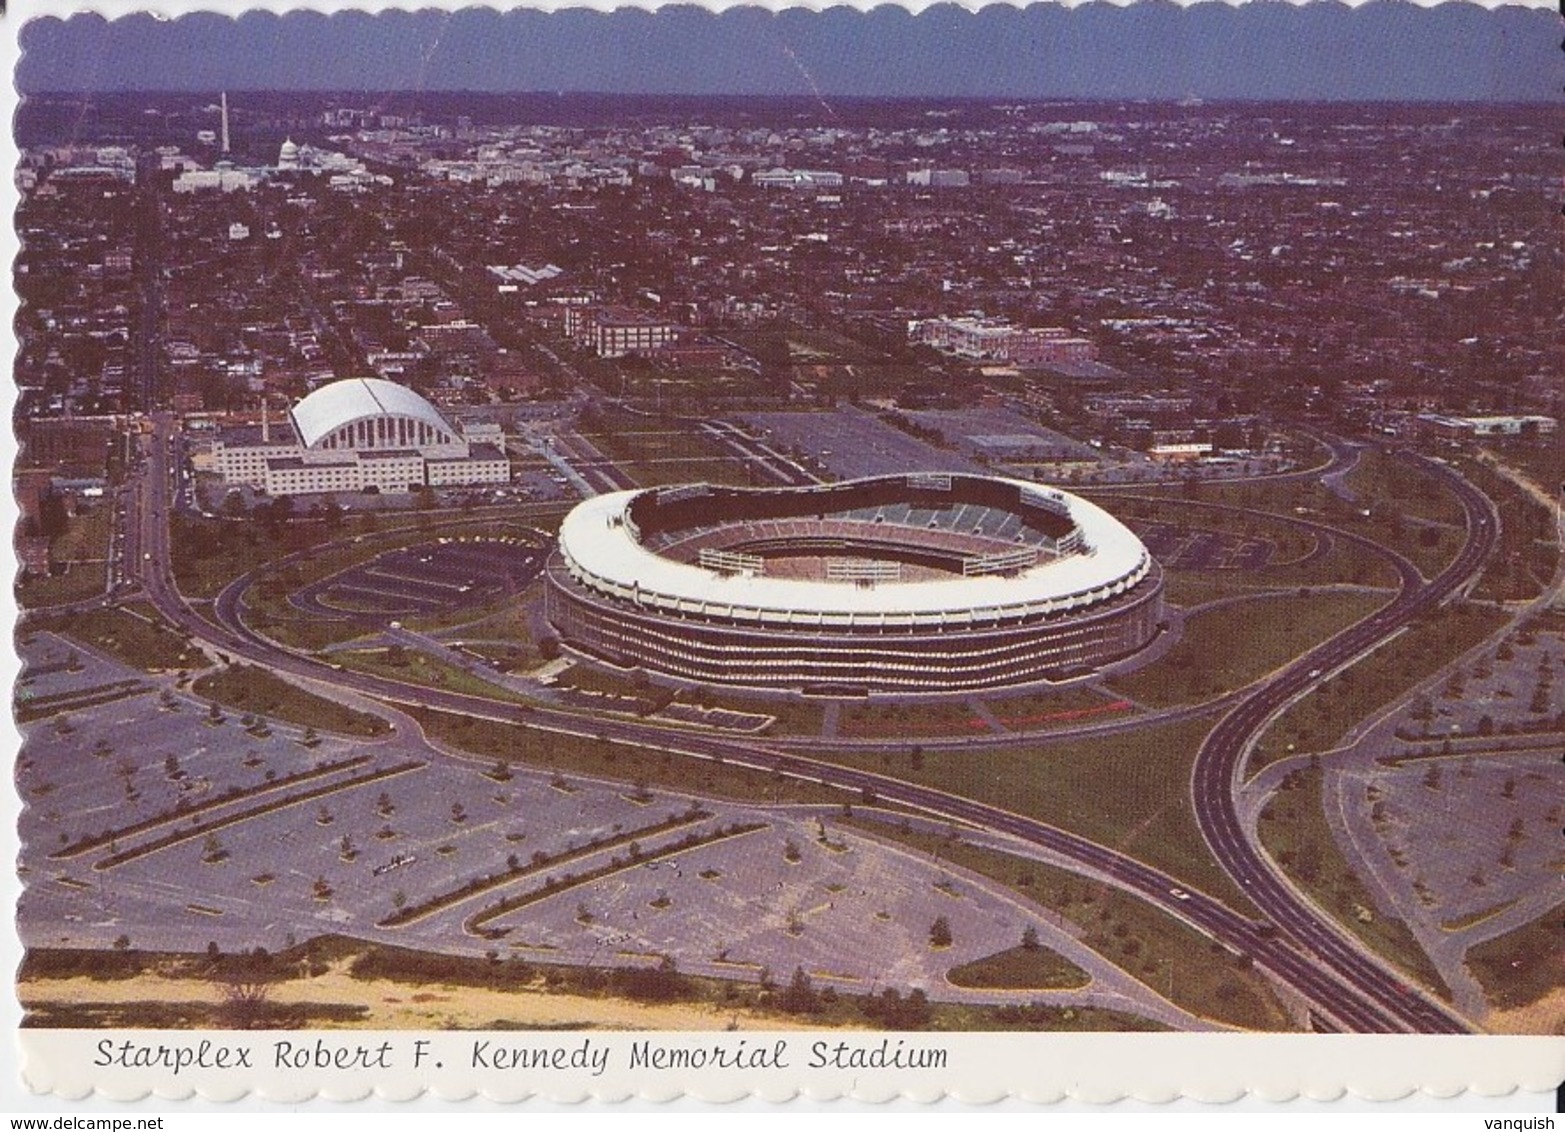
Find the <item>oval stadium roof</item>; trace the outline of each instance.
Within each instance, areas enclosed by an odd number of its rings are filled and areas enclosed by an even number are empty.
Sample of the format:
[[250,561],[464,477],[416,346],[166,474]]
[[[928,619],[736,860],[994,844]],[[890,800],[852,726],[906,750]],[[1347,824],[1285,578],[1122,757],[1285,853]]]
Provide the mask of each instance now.
[[[841,616],[905,618],[912,622],[955,623],[979,614],[993,618],[1086,608],[1135,586],[1155,568],[1140,539],[1107,512],[1085,499],[1060,492],[1091,551],[1041,562],[1012,576],[991,575],[860,587],[851,583],[729,574],[668,559],[641,544],[624,517],[638,490],[598,495],[577,505],[562,522],[557,546],[573,576],[589,588],[626,597],[641,606],[678,610],[720,610],[729,620],[789,622]],[[1036,486],[1015,480],[1020,487]]]
[[413,390],[390,381],[376,378],[352,378],[334,382],[316,389],[297,403],[292,410],[292,417],[302,443],[307,447],[314,447],[319,440],[342,426],[357,420],[382,416],[405,416],[421,421],[450,435],[452,430],[431,404]]

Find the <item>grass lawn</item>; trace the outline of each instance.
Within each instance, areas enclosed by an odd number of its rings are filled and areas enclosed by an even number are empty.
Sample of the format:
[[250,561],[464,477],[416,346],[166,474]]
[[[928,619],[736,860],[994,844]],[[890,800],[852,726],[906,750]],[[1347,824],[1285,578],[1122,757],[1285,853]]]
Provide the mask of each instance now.
[[1091,980],[1087,973],[1068,960],[1041,946],[1028,947],[1018,946],[951,969],[947,974],[948,980],[959,987],[1002,989],[1071,989],[1086,986]]
[[113,506],[102,503],[93,509],[68,520],[66,529],[51,544],[51,557],[54,563],[68,566],[65,573],[30,579],[16,590],[21,608],[31,609],[89,599],[104,592],[107,576],[107,558],[113,525]]
[[1499,543],[1473,594],[1474,598],[1503,601],[1530,599],[1538,595],[1553,578],[1561,554],[1553,510],[1521,487],[1489,466],[1470,459],[1462,459],[1459,468],[1475,485],[1493,500],[1500,515]]
[[1184,634],[1166,656],[1144,669],[1108,680],[1108,688],[1152,707],[1197,702],[1246,686],[1377,610],[1387,599],[1385,595],[1350,592],[1325,592],[1250,599],[1197,613],[1185,622]]
[[552,531],[569,506],[557,503],[528,503],[503,508],[485,507],[481,515],[456,512],[370,512],[345,518],[340,528],[329,535],[301,521],[296,528],[284,523],[277,534],[269,534],[261,519],[233,522],[177,516],[170,527],[175,577],[182,593],[195,598],[211,598],[236,577],[291,552],[308,548],[312,540],[322,548],[292,568],[302,585],[387,551],[448,535],[476,534],[516,535],[535,526]]
[[1193,1013],[1253,1030],[1290,1030],[1294,1028],[1266,978],[1222,945],[1138,897],[1051,866],[932,833],[923,833],[855,819],[852,826],[937,856],[1003,884],[1032,902],[1053,910],[1082,929],[1081,941],[1136,979]]
[[1031,694],[990,699],[986,701],[987,707],[1008,728],[1019,731],[1042,730],[1073,725],[1091,720],[1131,714],[1136,710],[1116,696],[1108,695],[1094,688],[1078,686]]
[[1541,918],[1470,948],[1465,957],[1466,964],[1481,984],[1490,1003],[1501,1009],[1513,1009],[1526,1006],[1557,990],[1561,986],[1562,960],[1560,944],[1561,921],[1565,907],[1556,906]]
[[559,686],[593,691],[616,697],[627,697],[635,701],[605,702],[604,710],[638,711],[648,715],[673,703],[678,703],[774,717],[775,721],[765,730],[768,735],[819,736],[823,720],[823,708],[817,703],[798,697],[751,696],[712,686],[674,687],[664,683],[590,663],[576,663],[559,676]]
[[1286,592],[1282,586],[1267,585],[1251,580],[1249,575],[1233,571],[1185,571],[1164,569],[1164,598],[1167,603],[1187,609],[1221,599],[1242,596],[1258,596]]
[[1393,514],[1448,526],[1462,526],[1465,514],[1460,502],[1441,480],[1421,466],[1394,457],[1377,449],[1369,448],[1363,451],[1356,466],[1345,478],[1345,486],[1355,494],[1388,507]]
[[1263,807],[1259,827],[1263,847],[1302,888],[1341,925],[1434,993],[1448,1000],[1451,992],[1404,922],[1379,911],[1365,886],[1343,854],[1326,819],[1322,796],[1323,773],[1314,769],[1301,769],[1290,774],[1276,795]]
[[396,653],[390,647],[358,650],[340,650],[330,654],[332,659],[344,667],[406,683],[443,689],[506,703],[526,704],[531,702],[528,698],[499,685],[491,683],[465,670],[409,649]]
[[1406,695],[1415,685],[1504,627],[1508,620],[1504,612],[1477,605],[1456,602],[1417,620],[1409,629],[1289,707],[1267,728],[1253,749],[1249,765],[1252,771],[1296,752],[1321,751],[1335,747],[1354,725]]
[[389,725],[380,717],[353,709],[298,687],[264,669],[241,663],[202,675],[192,685],[192,693],[205,699],[213,700],[242,712],[256,714],[301,726],[362,737],[372,737],[388,733]]
[[936,703],[900,703],[887,700],[856,701],[843,707],[839,716],[838,733],[844,737],[901,739],[982,734],[990,731],[987,723],[976,715],[966,703],[960,701]]
[[743,462],[687,421],[671,418],[650,418],[619,412],[602,412],[595,421],[584,422],[582,435],[644,487],[697,482],[750,486],[755,482]]
[[811,757],[888,775],[1033,817],[1141,859],[1247,914],[1254,909],[1212,858],[1195,822],[1188,790],[1194,756],[1212,721],[1203,718],[1092,737],[1039,738],[1034,744],[978,750],[915,748],[904,751],[815,751]]
[[143,605],[138,609],[146,612],[140,615],[129,607],[99,609],[49,618],[38,623],[37,628],[50,630],[75,639],[109,654],[125,664],[149,672],[205,668],[206,660],[202,653],[189,643],[189,639],[150,613],[151,607]]
[[767,735],[790,736],[815,736],[820,734],[823,723],[824,709],[819,703],[800,697],[769,697],[749,696],[707,686],[681,690],[676,701],[711,708],[722,708],[738,712],[773,716],[775,720],[766,730]]

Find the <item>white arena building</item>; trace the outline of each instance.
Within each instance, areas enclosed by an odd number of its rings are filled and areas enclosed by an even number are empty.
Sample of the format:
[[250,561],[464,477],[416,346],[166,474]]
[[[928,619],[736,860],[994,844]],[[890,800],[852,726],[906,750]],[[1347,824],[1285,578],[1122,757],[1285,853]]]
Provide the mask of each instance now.
[[314,390],[296,404],[274,438],[272,425],[224,431],[212,444],[212,466],[227,484],[252,486],[275,496],[374,489],[389,493],[407,492],[423,486],[450,486],[509,482],[510,471],[499,426],[491,424],[452,426],[417,392],[392,382],[372,377],[337,381]]
[[566,517],[548,571],[548,617],[566,644],[610,663],[703,682],[841,693],[961,691],[1077,676],[1144,649],[1160,631],[1162,574],[1138,538],[1104,510],[1078,497],[1022,481],[972,475],[922,473],[800,488],[738,489],[704,484],[608,494],[584,501]]

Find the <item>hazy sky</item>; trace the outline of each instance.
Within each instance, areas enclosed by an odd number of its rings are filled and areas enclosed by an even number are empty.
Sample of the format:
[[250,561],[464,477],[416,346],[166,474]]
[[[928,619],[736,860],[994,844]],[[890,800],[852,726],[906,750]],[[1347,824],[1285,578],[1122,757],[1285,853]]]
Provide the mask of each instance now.
[[718,14],[692,6],[614,12],[469,9],[452,12],[251,13],[237,19],[200,13],[162,22],[139,14],[108,21],[94,15],[35,19],[22,28],[17,84],[23,92],[146,89],[391,89],[942,96],[1295,98],[1548,100],[1559,95],[1559,16],[1547,8],[1448,3],[1428,9],[1400,0],[1376,0],[1353,9],[1329,0],[1299,6],[1268,0],[1238,6],[1210,2],[1182,8],[1162,0],[1131,4],[992,6],[974,14],[946,4],[911,14],[901,8],[768,11],[737,7]]

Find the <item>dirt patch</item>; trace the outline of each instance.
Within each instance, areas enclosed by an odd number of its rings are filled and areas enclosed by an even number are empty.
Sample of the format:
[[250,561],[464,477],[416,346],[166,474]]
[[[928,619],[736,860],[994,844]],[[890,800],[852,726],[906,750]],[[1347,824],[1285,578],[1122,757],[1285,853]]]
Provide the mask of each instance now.
[[1524,1007],[1512,1010],[1497,1011],[1491,1014],[1487,1022],[1488,1031],[1497,1034],[1535,1035],[1565,1035],[1565,986]]
[[[442,985],[408,996],[408,987],[391,981],[354,979],[341,968],[316,977],[295,979],[272,987],[268,1000],[278,1006],[327,1003],[364,1008],[365,1015],[357,1021],[328,1024],[319,1028],[410,1030],[444,1030],[509,1028],[714,1031],[735,1023],[768,1030],[804,1028],[786,1018],[690,1004],[648,1004],[613,998],[585,997],[540,991],[494,991]],[[26,1010],[36,1010],[49,1006],[81,1006],[152,1001],[218,1007],[222,1002],[221,990],[209,982],[144,975],[138,978],[107,982],[85,978],[28,980],[18,983],[18,994]]]

